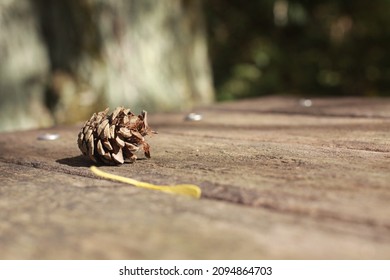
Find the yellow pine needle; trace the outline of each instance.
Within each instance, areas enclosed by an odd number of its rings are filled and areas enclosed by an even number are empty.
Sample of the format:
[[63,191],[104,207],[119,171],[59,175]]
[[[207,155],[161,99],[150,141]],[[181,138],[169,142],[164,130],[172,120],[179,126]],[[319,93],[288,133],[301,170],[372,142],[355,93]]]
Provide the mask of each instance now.
[[198,186],[190,184],[184,184],[168,186],[154,185],[149,183],[143,182],[138,181],[133,179],[116,175],[102,171],[95,166],[91,166],[90,169],[94,174],[100,177],[111,180],[121,182],[128,184],[133,185],[137,187],[155,190],[173,194],[177,194],[190,196],[196,198],[200,198],[201,194],[201,190]]

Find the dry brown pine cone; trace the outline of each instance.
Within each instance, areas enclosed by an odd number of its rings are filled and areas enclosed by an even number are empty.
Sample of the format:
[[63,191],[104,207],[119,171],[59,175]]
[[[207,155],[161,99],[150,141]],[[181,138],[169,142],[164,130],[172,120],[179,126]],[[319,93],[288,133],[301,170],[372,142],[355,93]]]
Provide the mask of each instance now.
[[98,113],[94,113],[92,117],[85,123],[78,135],[78,146],[82,153],[95,162],[99,162],[113,165],[116,164],[122,164],[125,162],[133,162],[138,158],[135,154],[141,147],[146,157],[150,158],[149,144],[144,141],[144,136],[155,132],[150,129],[147,122],[147,112],[143,111],[141,115],[136,116],[129,110],[122,107],[118,107],[108,116],[109,108]]

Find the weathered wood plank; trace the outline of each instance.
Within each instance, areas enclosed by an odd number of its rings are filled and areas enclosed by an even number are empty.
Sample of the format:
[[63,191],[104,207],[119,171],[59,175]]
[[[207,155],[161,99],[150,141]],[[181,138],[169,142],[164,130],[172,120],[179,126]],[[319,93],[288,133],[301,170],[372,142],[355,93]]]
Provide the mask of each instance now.
[[[329,105],[322,114],[290,112],[298,101],[293,99],[265,98],[198,109],[204,115],[201,122],[186,122],[181,114],[158,115],[150,116],[150,125],[160,133],[151,138],[152,159],[116,167],[102,167],[103,170],[145,181],[164,184],[193,183],[200,185],[203,191],[203,199],[198,201],[129,187],[95,178],[86,168],[92,163],[80,156],[76,142],[78,127],[57,128],[49,131],[61,133],[58,141],[39,141],[35,138],[44,130],[0,134],[0,211],[1,215],[0,230],[1,258],[353,258],[390,258],[390,144],[390,120],[386,115],[390,106],[390,101],[380,99],[370,117],[366,101],[354,100],[354,108],[346,101],[321,101]],[[331,116],[332,108],[340,108],[340,113]],[[270,111],[285,106],[280,113]],[[46,226],[42,231],[43,220]]]

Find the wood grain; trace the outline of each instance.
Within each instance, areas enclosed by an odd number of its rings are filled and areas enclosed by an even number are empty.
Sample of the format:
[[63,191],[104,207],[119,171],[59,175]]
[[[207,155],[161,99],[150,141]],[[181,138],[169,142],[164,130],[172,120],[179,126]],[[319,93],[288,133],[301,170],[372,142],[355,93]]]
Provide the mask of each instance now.
[[[198,108],[196,112],[202,114],[202,120],[197,122],[185,121],[185,114],[162,114],[149,116],[149,124],[160,133],[148,138],[152,151],[152,158],[121,166],[102,166],[101,170],[157,184],[172,184],[189,183],[199,185],[204,193],[200,201],[144,190],[95,178],[88,169],[92,162],[80,155],[77,145],[78,126],[0,134],[0,258],[89,259],[213,259],[389,259],[390,252],[390,100],[349,98],[339,99],[313,99],[310,107],[303,107],[297,98],[265,97],[259,99],[217,104],[210,107]],[[45,132],[59,133],[61,137],[55,141],[39,141],[36,136]]]

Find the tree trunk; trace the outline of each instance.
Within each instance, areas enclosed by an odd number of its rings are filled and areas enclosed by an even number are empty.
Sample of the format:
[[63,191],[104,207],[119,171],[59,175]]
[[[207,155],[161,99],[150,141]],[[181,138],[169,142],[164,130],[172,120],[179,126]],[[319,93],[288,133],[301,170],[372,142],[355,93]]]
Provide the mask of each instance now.
[[56,123],[70,123],[89,118],[92,112],[108,107],[124,106],[136,111],[145,110],[158,111],[189,110],[192,106],[208,104],[213,101],[214,95],[208,58],[206,37],[202,14],[202,5],[200,1],[178,0],[161,1],[149,0],[87,0],[73,1],[61,0],[57,1],[45,0],[10,0],[0,2],[0,114],[1,119],[0,130],[12,130],[31,127],[47,126]]
[[143,109],[151,111],[167,111],[188,109],[194,105],[211,103],[214,96],[209,65],[205,29],[203,25],[201,1],[180,0],[160,1],[151,0],[61,1],[35,0],[41,15],[42,28],[49,50],[53,72],[49,94],[53,98],[51,103],[57,120],[61,122],[84,118],[92,112],[107,107],[126,106],[136,111]]
[[0,131],[19,129],[23,129],[32,127],[47,126],[52,124],[52,119],[45,105],[44,98],[44,91],[49,70],[49,62],[45,46],[41,39],[39,31],[39,25],[37,21],[37,16],[30,2],[26,0],[20,0],[16,1],[0,1]]

